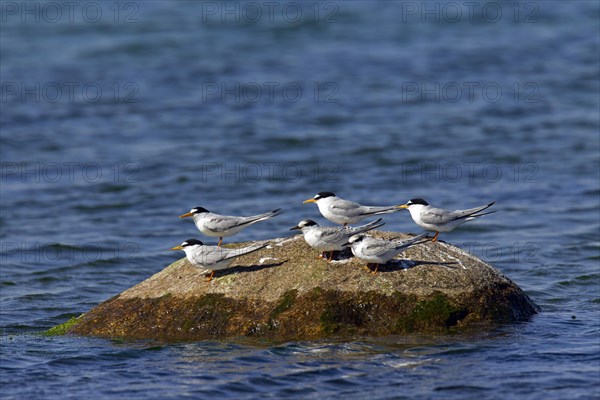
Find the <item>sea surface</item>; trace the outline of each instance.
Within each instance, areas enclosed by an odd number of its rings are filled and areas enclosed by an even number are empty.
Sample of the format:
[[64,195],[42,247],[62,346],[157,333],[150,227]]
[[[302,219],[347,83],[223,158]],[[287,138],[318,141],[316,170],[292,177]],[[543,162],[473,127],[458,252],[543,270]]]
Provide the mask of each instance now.
[[[0,340],[0,395],[2,399],[156,398],[281,399],[600,399],[600,8],[597,0],[504,2],[336,1],[219,2],[167,1],[0,2],[1,91]],[[320,191],[332,191],[342,197],[372,205],[400,204],[418,196],[441,208],[467,208],[494,201],[497,212],[439,237],[484,258],[521,287],[543,310],[529,321],[445,334],[280,343],[242,339],[188,343],[133,342],[80,337],[46,337],[39,333],[78,315],[156,273],[184,254],[167,251],[191,236],[213,243],[179,215],[198,205],[223,214],[255,214],[282,207],[286,213],[246,230],[230,240],[246,241],[291,235],[288,229],[305,217],[325,223],[314,205],[300,203]],[[385,217],[387,230],[419,233],[419,229],[405,212]]]

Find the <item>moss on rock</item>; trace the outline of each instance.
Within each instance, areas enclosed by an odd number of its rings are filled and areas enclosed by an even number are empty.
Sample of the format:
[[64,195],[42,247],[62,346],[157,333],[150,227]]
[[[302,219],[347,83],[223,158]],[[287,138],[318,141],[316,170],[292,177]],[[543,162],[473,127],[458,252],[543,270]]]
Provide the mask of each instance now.
[[454,326],[468,315],[467,308],[461,307],[453,306],[448,298],[444,294],[437,292],[431,298],[418,301],[406,319],[399,320],[398,323],[402,329],[409,332],[427,330],[438,330]]
[[271,311],[270,316],[272,319],[275,318],[292,307],[297,297],[298,293],[299,292],[295,289],[288,291],[284,293],[276,307]]
[[42,335],[47,336],[58,336],[65,335],[70,328],[77,324],[79,319],[83,316],[83,314],[78,317],[73,317],[63,323],[53,327],[41,333]]

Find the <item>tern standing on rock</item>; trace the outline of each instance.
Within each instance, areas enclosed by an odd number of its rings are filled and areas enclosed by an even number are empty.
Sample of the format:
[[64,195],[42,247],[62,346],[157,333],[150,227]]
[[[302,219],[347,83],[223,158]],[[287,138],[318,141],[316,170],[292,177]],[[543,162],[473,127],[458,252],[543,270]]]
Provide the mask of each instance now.
[[398,208],[408,209],[414,222],[419,226],[427,230],[436,232],[431,242],[435,242],[440,232],[449,232],[468,221],[473,220],[479,217],[496,212],[494,211],[478,214],[495,204],[495,201],[486,205],[464,210],[457,210],[453,211],[439,208],[435,208],[431,206],[423,199],[417,198],[409,200],[406,204],[398,206]]
[[349,241],[353,254],[358,258],[367,262],[367,267],[370,271],[371,264],[375,264],[375,269],[372,273],[377,273],[379,264],[385,264],[394,257],[402,252],[409,247],[414,245],[422,239],[426,237],[428,233],[424,233],[415,237],[405,240],[387,240],[370,237],[364,234],[352,236]]
[[255,223],[266,220],[281,214],[281,209],[277,209],[266,213],[252,216],[230,216],[213,213],[202,207],[196,207],[191,209],[191,211],[178,217],[181,218],[192,217],[197,228],[204,234],[208,236],[215,236],[220,238],[217,246],[221,246],[224,237],[234,235],[238,233],[243,229]]
[[193,265],[199,268],[211,270],[211,274],[207,281],[210,282],[214,275],[215,271],[228,268],[235,258],[254,252],[266,247],[270,243],[266,242],[241,248],[229,249],[216,246],[209,246],[205,245],[200,241],[196,239],[188,239],[178,246],[171,248],[171,250],[183,250],[189,262]]
[[366,218],[376,215],[393,213],[402,210],[397,206],[367,206],[363,205],[337,197],[333,192],[320,192],[312,198],[306,200],[302,203],[316,203],[321,214],[328,220],[337,224],[346,226],[350,224],[355,224]]

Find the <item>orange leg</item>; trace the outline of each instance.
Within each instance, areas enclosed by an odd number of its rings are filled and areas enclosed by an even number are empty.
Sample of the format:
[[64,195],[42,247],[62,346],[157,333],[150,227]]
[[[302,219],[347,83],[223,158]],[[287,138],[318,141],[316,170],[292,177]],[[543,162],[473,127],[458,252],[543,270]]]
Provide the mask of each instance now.
[[210,282],[212,279],[214,275],[215,271],[213,271],[215,270],[211,271],[211,273],[209,277],[206,281],[206,282]]
[[378,268],[379,264],[375,264],[375,270],[370,272],[373,274],[377,274],[378,270]]
[[328,262],[331,262],[332,261],[334,252],[332,251],[328,252],[330,253],[328,258],[327,259]]
[[223,239],[223,237],[220,237],[220,239],[217,245],[219,248],[221,246]]
[[434,242],[438,241],[437,240],[437,238],[439,234],[440,233],[436,231],[436,233],[432,239],[431,241]]
[[370,272],[371,272],[371,267],[370,269],[371,264],[370,263],[366,263],[368,264],[364,267],[362,268],[364,269]]

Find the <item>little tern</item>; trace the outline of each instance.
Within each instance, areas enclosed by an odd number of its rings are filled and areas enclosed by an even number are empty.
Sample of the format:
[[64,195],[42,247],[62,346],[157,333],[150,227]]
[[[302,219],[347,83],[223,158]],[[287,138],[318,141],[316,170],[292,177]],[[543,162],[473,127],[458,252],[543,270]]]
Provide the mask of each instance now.
[[219,241],[217,246],[221,246],[224,237],[234,235],[238,233],[243,229],[255,223],[266,220],[281,214],[281,209],[277,209],[269,212],[257,215],[244,217],[245,216],[230,216],[213,213],[202,207],[196,207],[191,209],[191,211],[178,217],[181,218],[192,217],[197,228],[204,234],[208,236],[219,236]]
[[320,192],[312,198],[306,200],[302,203],[316,203],[321,214],[329,221],[345,226],[356,223],[364,219],[374,215],[393,213],[401,210],[398,206],[367,206],[363,205],[337,197],[333,192]]
[[170,249],[171,250],[183,250],[189,262],[193,265],[199,268],[211,270],[211,274],[207,281],[210,282],[214,275],[215,271],[228,268],[235,258],[254,252],[266,247],[270,243],[266,242],[256,244],[242,248],[235,248],[231,249],[215,246],[204,245],[200,240],[194,239],[188,239],[181,244]]
[[435,242],[440,232],[449,232],[466,222],[488,214],[494,213],[494,211],[478,214],[483,211],[495,204],[495,201],[486,205],[464,210],[457,210],[453,211],[439,208],[435,208],[431,206],[424,200],[419,198],[409,200],[406,204],[397,207],[408,209],[414,222],[419,226],[427,230],[436,232],[431,242]]
[[367,262],[367,268],[370,270],[371,263],[375,265],[375,270],[371,273],[377,273],[378,266],[386,263],[409,247],[419,243],[420,240],[427,236],[427,232],[406,240],[387,240],[375,238],[362,234],[353,236],[348,240],[353,254],[358,258]]

